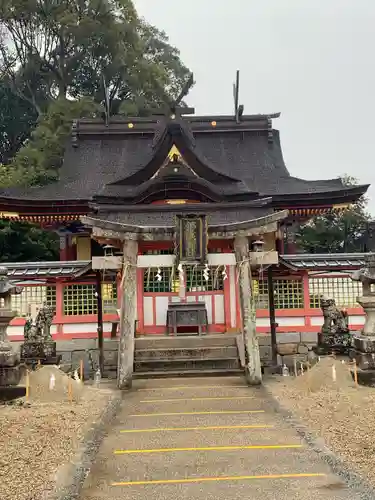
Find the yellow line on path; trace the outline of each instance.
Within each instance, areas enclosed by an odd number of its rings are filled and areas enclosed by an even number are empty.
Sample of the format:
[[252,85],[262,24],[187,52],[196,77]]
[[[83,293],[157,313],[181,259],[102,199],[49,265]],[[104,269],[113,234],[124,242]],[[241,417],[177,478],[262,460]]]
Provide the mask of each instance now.
[[161,453],[175,452],[190,451],[222,451],[245,450],[257,450],[280,449],[291,449],[302,448],[302,445],[298,444],[294,444],[290,445],[260,445],[238,446],[223,446],[201,447],[173,448],[149,449],[116,450],[114,452],[115,455],[132,454]]
[[191,390],[204,389],[236,389],[243,388],[248,389],[250,388],[246,385],[232,386],[215,385],[217,386],[182,386],[164,387],[144,388],[138,389],[139,392],[156,391],[169,391],[189,389]]
[[122,430],[119,432],[124,433],[141,433],[174,431],[184,431],[207,430],[223,430],[228,429],[226,430],[243,429],[270,429],[275,427],[272,425],[237,425],[233,426],[208,426],[186,427],[182,427],[160,428],[138,429]]
[[151,485],[174,484],[182,484],[206,482],[231,481],[240,481],[264,479],[296,479],[303,478],[326,477],[326,474],[320,473],[298,473],[294,474],[284,474],[262,475],[254,475],[232,476],[212,477],[190,478],[182,479],[160,480],[139,481],[117,482],[112,483],[112,486],[128,486]]
[[154,413],[136,414],[132,414],[128,417],[139,417],[160,416],[175,416],[198,415],[205,415],[228,414],[245,414],[264,413],[264,410],[244,410],[240,411],[232,410],[226,411],[213,411],[191,412],[183,412],[161,413]]
[[186,398],[182,398],[160,399],[155,399],[141,400],[140,403],[158,403],[184,401],[199,401],[220,400],[237,400],[254,399],[254,397],[250,396],[242,396],[238,397],[202,397]]

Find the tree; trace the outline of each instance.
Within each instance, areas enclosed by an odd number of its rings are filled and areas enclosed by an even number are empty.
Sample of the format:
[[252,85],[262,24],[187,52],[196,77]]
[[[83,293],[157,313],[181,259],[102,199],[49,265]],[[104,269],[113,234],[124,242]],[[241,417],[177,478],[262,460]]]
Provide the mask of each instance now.
[[5,262],[59,260],[59,239],[56,234],[43,231],[40,227],[26,223],[16,222],[0,221],[0,261]]
[[[147,115],[153,108],[161,106],[177,97],[190,71],[181,62],[178,50],[171,46],[166,35],[139,18],[131,0],[0,0],[0,83],[0,97],[4,93],[6,105],[0,116],[4,152],[0,161],[0,186],[6,187],[19,184],[44,185],[58,178],[65,144],[71,129],[72,120],[82,117],[97,117],[103,114],[104,80],[106,84],[112,114]],[[0,261],[58,259],[58,248],[55,235],[31,225],[2,221],[0,225]]]
[[[368,200],[363,195],[358,201],[342,212],[335,212],[317,216],[312,219],[307,223],[301,226],[297,234],[297,241],[299,246],[304,252],[311,253],[329,253],[352,252],[360,252],[364,250],[369,221],[372,219],[367,209]],[[343,185],[349,186],[358,185],[358,181],[354,178],[346,175],[342,177]]]
[[39,117],[38,124],[28,144],[20,150],[11,163],[12,176],[7,183],[43,184],[58,177],[58,169],[61,164],[63,148],[73,118],[99,115],[104,98],[103,79],[106,83],[110,105],[115,112],[146,115],[153,108],[171,100],[179,93],[189,72],[180,60],[178,50],[169,45],[166,35],[139,18],[130,0],[0,0],[0,27],[4,33],[0,47],[2,76],[12,91],[31,105]]
[[13,93],[4,83],[0,81],[0,100],[1,104],[0,109],[0,164],[7,164],[17,152],[23,144],[30,136],[31,130],[35,127],[37,119],[37,114],[31,105],[26,101]]

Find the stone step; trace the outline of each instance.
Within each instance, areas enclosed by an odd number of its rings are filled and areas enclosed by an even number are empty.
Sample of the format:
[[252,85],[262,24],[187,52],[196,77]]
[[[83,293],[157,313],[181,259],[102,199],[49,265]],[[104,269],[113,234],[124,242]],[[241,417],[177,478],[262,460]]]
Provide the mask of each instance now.
[[135,346],[136,350],[141,349],[151,349],[174,348],[187,348],[225,346],[236,346],[236,336],[225,334],[213,335],[209,334],[204,336],[194,336],[190,335],[184,336],[169,336],[171,337],[151,335],[146,337],[138,337],[135,341]]
[[220,358],[226,359],[229,358],[236,358],[238,354],[237,347],[233,346],[208,346],[210,347],[187,348],[168,348],[146,349],[137,349],[135,352],[135,359],[136,361],[160,359],[161,360],[167,360],[176,358],[193,359]]
[[236,376],[241,375],[244,373],[242,369],[235,368],[231,369],[207,369],[203,371],[194,369],[186,370],[153,371],[142,371],[134,373],[134,379],[170,378],[183,377],[194,377],[201,376],[208,377],[231,376],[235,375]]
[[140,361],[134,363],[134,372],[165,371],[165,372],[172,371],[178,371],[199,370],[203,372],[206,370],[217,369],[236,369],[240,368],[238,357],[224,359],[220,358],[195,359],[187,358],[160,359]]

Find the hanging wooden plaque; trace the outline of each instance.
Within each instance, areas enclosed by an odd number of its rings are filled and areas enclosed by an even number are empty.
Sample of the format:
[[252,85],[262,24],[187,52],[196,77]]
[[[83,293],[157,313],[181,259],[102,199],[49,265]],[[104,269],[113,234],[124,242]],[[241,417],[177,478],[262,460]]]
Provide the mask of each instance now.
[[207,258],[207,245],[208,241],[207,230],[207,221],[205,215],[181,215],[177,217],[176,240],[177,257],[179,262],[194,264],[205,263]]

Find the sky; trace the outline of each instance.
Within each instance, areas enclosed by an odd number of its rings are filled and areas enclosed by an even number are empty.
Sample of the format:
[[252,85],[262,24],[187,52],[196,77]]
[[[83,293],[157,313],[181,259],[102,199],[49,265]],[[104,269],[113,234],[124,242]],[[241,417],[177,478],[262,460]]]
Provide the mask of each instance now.
[[185,101],[191,106],[195,106],[196,114],[233,114],[233,85],[236,69],[240,70],[240,104],[244,104],[246,114],[281,112],[281,117],[272,123],[280,132],[285,161],[291,174],[306,179],[327,179],[346,174],[356,177],[362,184],[373,184],[369,191],[371,212],[375,216],[375,160],[373,155],[375,100],[375,0],[134,0],[139,14],[152,24],[166,32],[172,44],[180,50],[183,62],[193,71],[196,84]]

